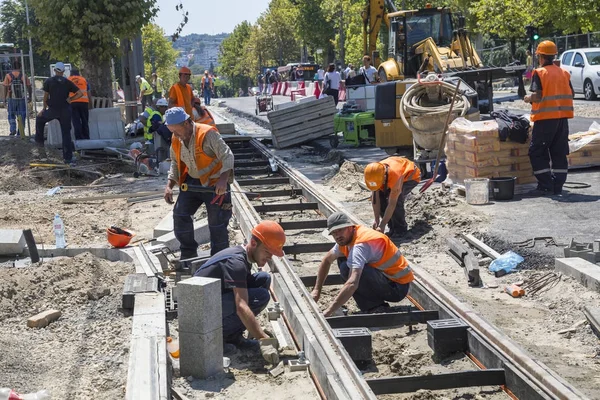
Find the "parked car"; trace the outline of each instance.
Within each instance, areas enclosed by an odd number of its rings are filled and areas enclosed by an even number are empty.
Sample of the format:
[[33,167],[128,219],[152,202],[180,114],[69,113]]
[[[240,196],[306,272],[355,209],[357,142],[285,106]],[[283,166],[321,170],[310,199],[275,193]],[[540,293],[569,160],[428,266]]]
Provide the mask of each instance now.
[[584,48],[582,49],[576,49],[565,51],[560,58],[561,62],[561,67],[566,70],[571,74],[571,83],[575,92],[584,94],[586,100],[594,100],[600,92],[600,48]]

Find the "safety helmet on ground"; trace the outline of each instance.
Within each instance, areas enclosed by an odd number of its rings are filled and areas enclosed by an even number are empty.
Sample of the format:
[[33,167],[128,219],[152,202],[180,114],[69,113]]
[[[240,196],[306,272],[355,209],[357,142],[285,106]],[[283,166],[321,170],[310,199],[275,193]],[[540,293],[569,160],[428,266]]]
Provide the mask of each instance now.
[[549,40],[545,40],[545,41],[540,42],[537,48],[536,53],[536,54],[547,55],[556,55],[558,52],[557,47],[555,43]]
[[160,107],[163,106],[168,107],[168,103],[166,99],[162,98],[161,98],[157,100],[156,105],[156,106]]
[[383,186],[385,177],[385,167],[382,163],[376,162],[368,164],[364,171],[364,175],[365,183],[368,189],[372,191],[378,190]]
[[191,75],[191,70],[187,67],[183,66],[185,67],[181,67],[179,71],[179,74],[186,74]]
[[277,222],[269,220],[266,220],[261,222],[252,229],[252,235],[259,239],[270,253],[281,258],[284,254],[283,249],[286,239],[285,233],[282,227]]
[[112,228],[107,228],[107,238],[110,244],[116,248],[121,248],[127,246],[133,237],[134,236],[132,233],[119,229],[117,230]]

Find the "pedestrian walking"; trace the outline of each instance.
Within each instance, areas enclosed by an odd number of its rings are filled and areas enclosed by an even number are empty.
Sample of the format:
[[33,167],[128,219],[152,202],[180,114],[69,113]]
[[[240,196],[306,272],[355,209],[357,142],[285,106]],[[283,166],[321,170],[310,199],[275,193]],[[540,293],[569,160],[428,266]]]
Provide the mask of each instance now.
[[82,91],[83,96],[77,99],[71,101],[72,115],[72,121],[75,137],[78,140],[83,140],[90,139],[89,126],[89,108],[90,88],[89,84],[85,78],[81,76],[78,69],[71,69],[69,79],[72,82]]
[[16,60],[12,65],[11,71],[6,74],[2,86],[2,97],[7,100],[7,110],[9,126],[9,132],[10,136],[20,136],[18,120],[20,119],[20,125],[24,128],[27,117],[27,103],[31,101],[32,87],[29,79],[20,69],[20,63]]
[[324,88],[323,93],[329,96],[333,97],[336,107],[339,100],[339,91],[341,79],[340,73],[335,70],[335,66],[332,62],[328,67],[328,71],[325,73],[324,80]]
[[180,242],[181,260],[197,257],[198,244],[194,237],[194,229],[192,217],[202,204],[206,205],[210,235],[211,256],[229,246],[228,223],[232,215],[232,209],[229,182],[233,172],[234,156],[231,150],[216,130],[212,126],[195,123],[182,107],[168,109],[165,116],[165,123],[174,136],[171,145],[171,165],[164,197],[168,204],[173,204],[173,187],[185,183],[190,187],[198,190],[180,191],[173,212],[175,238]]
[[[44,128],[47,123],[55,119],[59,119],[62,135],[62,141],[63,157],[65,164],[75,165],[75,160],[73,157],[73,145],[70,132],[71,128],[71,102],[82,97],[84,93],[72,82],[64,77],[65,65],[61,62],[57,62],[54,68],[55,76],[46,79],[43,86],[44,94],[43,103],[43,107],[36,117],[36,125],[35,142],[40,146],[44,146]],[[71,92],[76,94],[70,97]]]
[[153,95],[154,91],[152,87],[148,81],[144,78],[139,75],[136,76],[136,81],[139,86],[139,92],[138,101],[142,103],[142,108],[145,109],[147,104],[153,104]]
[[201,80],[201,89],[203,93],[204,103],[205,106],[210,106],[211,100],[211,96],[212,92],[214,89],[214,80],[212,76],[209,76],[209,71],[205,70]]
[[191,70],[187,67],[181,67],[179,71],[179,81],[172,85],[169,91],[169,108],[176,107],[182,107],[188,115],[192,115],[192,100],[194,96],[192,88],[189,83],[191,76]]
[[534,123],[529,151],[529,156],[538,185],[530,194],[539,196],[550,195],[561,195],[563,186],[567,179],[568,167],[569,141],[568,137],[569,133],[568,120],[574,117],[574,109],[573,105],[574,91],[571,85],[569,73],[553,63],[555,57],[558,52],[556,44],[551,41],[547,40],[541,42],[537,48],[536,53],[540,67],[533,71],[532,80],[530,88],[531,94],[524,97],[524,101],[532,105],[531,119]]

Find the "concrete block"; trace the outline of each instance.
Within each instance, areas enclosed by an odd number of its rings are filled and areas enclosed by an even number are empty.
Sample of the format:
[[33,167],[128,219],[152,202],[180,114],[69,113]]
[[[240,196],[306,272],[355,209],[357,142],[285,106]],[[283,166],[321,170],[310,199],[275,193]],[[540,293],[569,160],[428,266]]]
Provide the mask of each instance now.
[[181,376],[192,376],[196,378],[203,379],[217,374],[223,371],[223,348],[222,327],[212,332],[203,334],[184,332],[179,331],[180,359],[180,372]]
[[27,326],[30,328],[43,328],[47,326],[52,322],[56,321],[62,315],[60,310],[48,310],[31,317],[27,321]]
[[213,278],[193,277],[178,283],[176,287],[178,306],[178,312],[179,332],[187,332],[199,334],[207,334],[221,327],[222,323],[221,296],[221,280]]
[[[90,110],[89,115],[89,121],[90,139],[94,140],[115,139],[123,139],[125,134],[124,131],[124,124],[122,120],[119,108],[114,107],[112,108],[99,108]],[[62,147],[62,135],[58,119],[47,123],[48,135],[47,145],[53,147]],[[75,141],[74,131],[71,125],[71,135],[72,141]]]
[[[208,243],[210,240],[210,233],[207,219],[202,219],[194,222],[194,231],[195,239],[199,244]],[[175,237],[174,233],[171,232],[157,238],[156,239],[157,243],[162,243],[172,251],[177,251],[180,247],[180,243]]]
[[557,258],[555,261],[555,267],[556,271],[563,273],[576,279],[581,284],[589,289],[600,293],[600,266],[580,258]]
[[0,229],[0,255],[14,255],[23,253],[26,246],[26,241],[22,230],[18,230]]
[[173,231],[174,229],[173,215],[173,211],[170,211],[156,226],[153,231],[153,238],[157,238],[167,234]]

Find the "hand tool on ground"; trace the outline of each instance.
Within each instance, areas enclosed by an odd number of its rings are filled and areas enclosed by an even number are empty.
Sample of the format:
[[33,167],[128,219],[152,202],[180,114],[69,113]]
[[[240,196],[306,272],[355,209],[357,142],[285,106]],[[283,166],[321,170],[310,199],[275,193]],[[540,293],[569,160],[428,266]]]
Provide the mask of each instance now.
[[[205,187],[198,185],[191,185],[186,183],[182,183],[180,187],[181,191],[185,192],[186,191],[202,193],[214,193],[214,189]],[[260,193],[253,192],[239,191],[234,191],[230,190],[226,192],[233,193],[245,194],[250,199],[258,199],[261,197]]]
[[447,135],[447,131],[450,121],[452,114],[454,103],[459,92],[459,88],[461,81],[459,78],[456,86],[448,112],[445,123],[443,132],[438,149],[436,160],[436,162],[432,176],[421,188],[419,191],[421,193],[425,192],[435,181],[437,179],[437,175],[441,159],[441,155],[444,147]]

